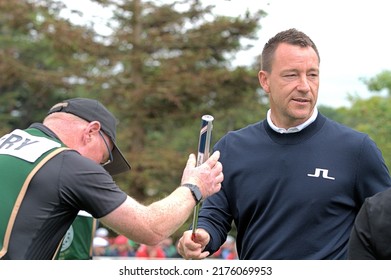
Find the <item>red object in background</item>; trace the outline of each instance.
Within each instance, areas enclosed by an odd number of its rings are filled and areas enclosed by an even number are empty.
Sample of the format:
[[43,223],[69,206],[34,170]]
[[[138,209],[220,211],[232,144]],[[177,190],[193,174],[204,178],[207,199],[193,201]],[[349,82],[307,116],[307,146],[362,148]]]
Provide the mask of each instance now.
[[144,244],[141,244],[137,251],[135,256],[137,257],[148,258],[166,258],[164,250],[158,245],[154,246],[148,246]]

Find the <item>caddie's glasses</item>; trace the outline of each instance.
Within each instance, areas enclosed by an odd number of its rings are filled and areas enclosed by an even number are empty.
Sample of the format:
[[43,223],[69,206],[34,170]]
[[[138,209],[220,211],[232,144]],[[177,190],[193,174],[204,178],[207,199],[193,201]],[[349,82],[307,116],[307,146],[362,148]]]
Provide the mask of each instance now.
[[101,163],[102,166],[104,166],[112,162],[113,160],[113,156],[108,144],[104,137],[102,132],[100,130],[99,133],[103,140],[107,149],[109,154],[109,158],[105,163]]

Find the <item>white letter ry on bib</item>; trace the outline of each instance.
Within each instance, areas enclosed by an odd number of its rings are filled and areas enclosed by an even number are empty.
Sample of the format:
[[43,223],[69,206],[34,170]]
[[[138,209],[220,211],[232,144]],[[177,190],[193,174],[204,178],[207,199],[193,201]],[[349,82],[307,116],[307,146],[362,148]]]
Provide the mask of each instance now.
[[29,162],[35,162],[41,155],[50,150],[57,147],[61,147],[61,144],[44,137],[40,137],[34,136],[20,129],[17,129],[12,132],[0,138],[0,154],[4,154],[14,156]]

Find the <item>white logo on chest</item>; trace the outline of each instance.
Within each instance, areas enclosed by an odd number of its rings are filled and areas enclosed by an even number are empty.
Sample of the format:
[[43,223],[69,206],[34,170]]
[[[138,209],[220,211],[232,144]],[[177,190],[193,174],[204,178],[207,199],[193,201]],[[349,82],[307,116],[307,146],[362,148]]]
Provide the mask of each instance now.
[[321,177],[325,179],[334,180],[336,179],[333,177],[328,176],[329,169],[328,171],[328,169],[316,168],[314,174],[307,174],[307,176],[312,177],[319,177],[317,178]]

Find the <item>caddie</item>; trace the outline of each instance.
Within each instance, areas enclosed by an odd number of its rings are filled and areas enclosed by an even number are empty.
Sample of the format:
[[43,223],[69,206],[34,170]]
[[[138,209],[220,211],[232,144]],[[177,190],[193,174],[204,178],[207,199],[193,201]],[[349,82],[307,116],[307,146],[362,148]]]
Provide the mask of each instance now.
[[197,166],[194,153],[189,156],[179,184],[173,187],[172,193],[166,197],[149,205],[143,205],[129,196],[117,186],[111,176],[131,170],[130,165],[116,144],[116,129],[118,122],[112,113],[99,101],[85,98],[73,98],[54,105],[49,111],[42,123],[34,123],[26,129],[17,129],[0,138],[0,259],[54,259],[68,230],[81,210],[87,212],[106,226],[136,242],[153,245],[157,244],[175,232],[187,219],[198,202],[193,192],[198,191],[204,199],[220,190],[223,177],[222,166],[219,160],[220,152],[215,152],[203,165]]

